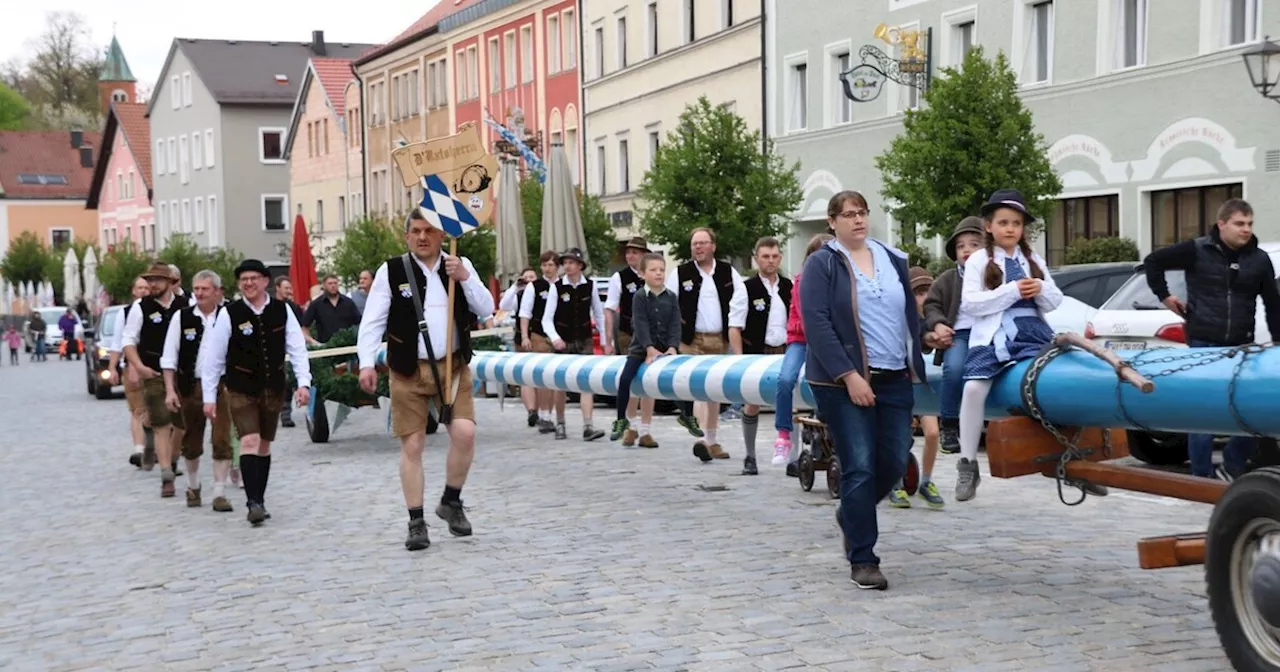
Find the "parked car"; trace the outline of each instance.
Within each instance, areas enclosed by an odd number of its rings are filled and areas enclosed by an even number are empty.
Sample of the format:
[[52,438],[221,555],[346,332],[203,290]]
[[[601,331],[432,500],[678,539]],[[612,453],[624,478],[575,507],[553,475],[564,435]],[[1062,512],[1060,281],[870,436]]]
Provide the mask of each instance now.
[[[59,320],[67,311],[67,306],[48,306],[37,308],[33,312],[38,312],[46,324],[45,339],[45,352],[56,356],[59,347],[62,341],[62,333],[58,325]],[[83,341],[84,335],[84,326],[79,315],[73,312],[76,322],[75,333],[77,338]],[[24,329],[23,335],[25,351],[29,353],[34,350],[34,341],[30,333]]]
[[1133,274],[1136,262],[1110,262],[1106,263],[1074,264],[1050,270],[1055,283],[1065,295],[1095,308],[1100,308]]
[[1097,309],[1071,296],[1064,296],[1061,304],[1056,309],[1045,314],[1045,320],[1056,334],[1071,332],[1083,335],[1092,316],[1096,313]]
[[96,328],[84,330],[86,378],[88,393],[100,399],[112,399],[114,388],[110,383],[109,359],[110,355],[107,347],[123,327],[124,305],[117,305],[106,308],[100,317]]
[[[1093,316],[1084,335],[1102,346],[1121,353],[1160,348],[1186,348],[1185,320],[1162,304],[1148,287],[1142,265],[1138,265],[1130,278]],[[1128,439],[1131,454],[1144,462],[1159,465],[1176,465],[1187,461],[1185,434],[1151,433],[1129,430]],[[1165,274],[1171,294],[1186,300],[1186,279],[1183,271],[1173,270]],[[1260,298],[1257,304],[1255,340],[1263,344],[1271,340]],[[1262,243],[1259,247],[1270,256],[1273,266],[1280,270],[1280,243]]]

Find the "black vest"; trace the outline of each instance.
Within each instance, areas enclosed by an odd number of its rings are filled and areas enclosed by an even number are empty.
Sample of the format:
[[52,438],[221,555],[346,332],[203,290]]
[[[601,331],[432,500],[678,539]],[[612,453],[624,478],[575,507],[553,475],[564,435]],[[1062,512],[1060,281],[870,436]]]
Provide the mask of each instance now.
[[1225,346],[1234,346],[1255,342],[1256,302],[1264,282],[1275,282],[1266,270],[1267,253],[1257,249],[1256,239],[1240,249],[1233,268],[1223,244],[1214,234],[1195,239],[1196,259],[1195,266],[1186,273],[1188,314],[1186,329],[1188,338]]
[[569,285],[566,278],[557,281],[554,288],[557,305],[553,321],[556,330],[561,339],[567,342],[589,340],[592,336],[592,302],[595,291],[594,284],[589,278],[581,277],[582,283],[576,287]]
[[633,300],[636,292],[644,287],[644,282],[631,267],[627,266],[618,272],[620,287],[618,314],[619,318],[618,325],[618,331],[629,335],[633,334],[632,319]]
[[223,380],[228,388],[242,394],[254,396],[264,392],[275,392],[283,395],[285,388],[286,331],[288,322],[288,308],[283,302],[270,300],[260,316],[241,298],[226,306],[226,318],[229,322],[230,337],[227,349],[226,372]]
[[[426,278],[420,266],[415,262],[411,263],[414,274],[412,285],[405,272],[402,257],[393,257],[387,261],[387,274],[391,298],[386,329],[387,337],[387,364],[392,370],[405,375],[413,375],[417,372],[420,335],[418,323],[422,316],[417,313],[411,296],[404,293],[410,286],[418,288],[419,300],[426,306]],[[452,310],[458,335],[454,367],[468,365],[472,355],[470,334],[478,318],[471,312],[463,291],[455,290]],[[449,280],[444,268],[442,255],[438,268],[438,276],[441,283],[447,287]],[[433,352],[436,360],[443,360],[447,353]]]
[[529,330],[531,334],[545,336],[545,332],[542,326],[542,320],[545,310],[546,302],[551,290],[551,282],[547,281],[544,277],[539,277],[532,285],[535,294],[533,299],[532,314],[530,318]]
[[181,308],[176,298],[167,309],[151,296],[142,298],[139,304],[142,322],[137,344],[138,356],[144,365],[158,372],[161,370],[160,362],[168,329],[170,317]]
[[[702,275],[693,261],[682,263],[677,269],[678,285],[678,300],[681,316],[681,341],[685,344],[692,343],[695,333],[696,316],[702,282]],[[733,293],[732,267],[725,262],[717,261],[712,276],[719,299],[722,323],[721,336],[727,340],[728,334],[728,315],[729,303]]]
[[[198,307],[193,305],[178,312],[179,328],[178,360],[175,375],[179,393],[184,397],[189,396],[194,392],[194,385],[199,376],[195,369],[198,354],[204,333],[204,321],[198,313]],[[215,317],[223,307],[219,306],[215,308]]]
[[[758,275],[745,280],[744,284],[747,292],[748,304],[745,326],[742,332],[744,354],[761,354],[766,346],[765,340],[772,303],[770,294],[763,280]],[[778,275],[778,295],[788,312],[791,304],[792,283],[789,279]],[[784,315],[784,323],[788,316]]]

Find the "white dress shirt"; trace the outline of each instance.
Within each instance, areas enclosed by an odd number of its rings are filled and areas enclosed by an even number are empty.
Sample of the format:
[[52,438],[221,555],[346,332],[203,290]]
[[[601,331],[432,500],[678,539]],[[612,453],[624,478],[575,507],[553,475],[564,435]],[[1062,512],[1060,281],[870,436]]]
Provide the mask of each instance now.
[[[557,340],[563,340],[559,335],[554,324],[554,319],[559,303],[571,301],[572,295],[567,298],[556,296],[547,301],[542,320],[543,330],[549,340],[553,343]],[[597,291],[591,291],[591,314],[595,321],[595,330],[599,334],[601,347],[605,347],[609,342],[605,333],[604,316],[604,309]],[[585,276],[580,275],[576,282],[570,281],[567,275],[563,280],[566,284],[574,288],[579,287],[584,284],[591,283],[590,279]],[[551,291],[555,290],[554,284]]]
[[[719,295],[713,274],[720,263],[717,259],[714,263],[711,272],[707,272],[695,263],[695,267],[701,275],[702,279],[695,316],[695,333],[722,333],[724,329],[721,316]],[[745,328],[748,300],[744,280],[735,268],[730,267],[733,289],[728,308],[728,328]],[[680,292],[678,270],[679,266],[668,273],[665,286],[679,298]]]
[[[177,370],[181,341],[186,336],[181,333],[180,311],[171,319],[165,342],[161,362],[161,370]],[[219,307],[215,305],[213,312],[205,315],[197,304],[193,304],[190,309],[201,318],[204,334],[209,334],[219,311]],[[193,373],[198,376],[202,371],[203,356],[207,339],[202,338]],[[194,340],[196,334],[192,333],[189,340]]]
[[[203,400],[205,404],[217,403],[218,386],[225,372],[227,352],[232,328],[229,310],[217,311],[213,325],[206,329],[198,357],[203,358],[202,366],[197,369],[203,390]],[[287,357],[292,365],[298,388],[309,387],[312,382],[306,345],[301,327],[293,311],[286,306],[285,344]],[[256,307],[246,300],[246,305],[259,316],[272,301],[271,296],[264,296],[262,307]]]
[[[359,331],[357,347],[360,368],[371,368],[376,365],[377,353],[383,341],[391,303],[391,290],[387,274],[387,264],[383,263],[378,269],[370,289]],[[442,253],[431,268],[415,256],[412,256],[427,280],[423,309],[433,352],[438,360],[446,355],[446,329],[449,317],[447,285],[440,280],[438,268],[447,255]],[[469,259],[462,257],[461,261],[469,273],[468,280],[456,284],[471,311],[479,318],[490,316],[494,311],[493,297],[478,275]],[[414,336],[418,346],[418,358],[423,361],[429,358],[422,338]],[[458,325],[454,325],[452,345],[455,352],[459,345]]]
[[[108,347],[109,351],[115,353],[122,353],[123,347],[123,341],[124,325],[122,324],[120,328],[116,330],[111,342]],[[127,308],[129,314],[131,315],[137,311],[137,305],[141,300],[135,299]],[[128,320],[128,315],[123,319],[127,325]],[[120,361],[124,362],[125,358],[121,356]]]
[[[1003,281],[1005,261],[1010,255],[1002,248],[995,245],[993,258],[1001,272],[1001,284],[994,289],[988,290],[985,285],[985,271],[989,258],[985,249],[976,250],[966,262],[963,280],[960,312],[969,314],[973,320],[969,342],[970,347],[990,345],[1001,326],[1004,312],[1020,299],[1021,295],[1016,283]],[[1045,313],[1056,309],[1063,299],[1063,294],[1051,277],[1046,262],[1040,255],[1033,253],[1032,258],[1042,271],[1045,278],[1040,282],[1040,291],[1033,299],[1042,317]],[[1027,279],[1033,279],[1028,261],[1019,248],[1015,248],[1012,256],[1021,267]]]
[[[519,308],[518,317],[524,319],[535,320],[533,313],[533,309],[535,301],[536,293],[532,291],[526,291],[523,296]],[[542,279],[553,285],[558,281],[558,278],[550,278],[543,275]],[[542,298],[548,298],[550,290],[548,290],[548,295]],[[535,319],[541,320],[541,316]],[[532,283],[529,288],[532,289]]]
[[770,303],[764,339],[765,346],[778,347],[785,345],[787,339],[786,328],[788,308],[779,295],[779,284],[780,280],[776,275],[772,282],[763,276],[759,277],[770,297]]
[[519,286],[514,284],[506,290],[500,299],[498,307],[501,311],[514,314],[518,311],[520,303]]
[[[645,286],[643,278],[633,287],[623,288],[621,280],[621,271],[614,273],[608,281],[606,299],[604,305],[604,309],[618,313],[625,294],[625,300],[630,301],[634,298],[635,292]],[[637,269],[632,268],[632,271],[639,275],[641,275]]]
[[[140,304],[141,298],[133,303],[134,307],[130,311],[123,328],[121,336],[121,352],[125,347],[132,346],[137,347],[144,318]],[[161,306],[167,309],[171,306],[174,300],[174,296],[170,294],[167,299],[159,302]]]

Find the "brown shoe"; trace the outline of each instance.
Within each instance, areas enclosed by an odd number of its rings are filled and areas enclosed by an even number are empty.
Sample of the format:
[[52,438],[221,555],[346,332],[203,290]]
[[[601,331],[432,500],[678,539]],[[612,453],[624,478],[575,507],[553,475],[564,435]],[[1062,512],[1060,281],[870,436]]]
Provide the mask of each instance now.
[[632,429],[628,429],[623,433],[622,446],[629,447],[635,445],[638,437],[638,432]]
[[186,491],[186,500],[188,508],[198,508],[202,506],[201,493],[201,489],[199,488],[194,489],[188,488]]
[[229,512],[234,511],[229,501],[225,496],[214,497],[212,504],[212,509],[217,512]]
[[858,588],[866,590],[886,590],[888,587],[888,582],[878,566],[866,564],[852,566],[851,571],[851,580]]
[[708,451],[712,458],[717,459],[729,459],[730,455],[722,449],[721,445],[717,443],[718,444],[712,444],[707,447]]
[[645,434],[638,439],[639,446],[645,448],[658,448],[659,446],[658,442],[649,434]]
[[165,498],[173,497],[175,494],[175,487],[174,482],[170,480],[171,481],[162,481],[161,496]]

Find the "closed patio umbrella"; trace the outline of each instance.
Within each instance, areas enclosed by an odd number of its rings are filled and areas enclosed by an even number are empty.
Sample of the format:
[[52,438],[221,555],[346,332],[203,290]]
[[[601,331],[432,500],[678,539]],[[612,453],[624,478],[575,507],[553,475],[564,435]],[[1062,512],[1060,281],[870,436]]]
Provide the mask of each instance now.
[[515,279],[528,264],[527,240],[520,198],[520,184],[518,175],[517,162],[513,160],[503,160],[500,171],[498,197],[496,208],[497,221],[496,252],[497,256],[496,275],[504,287]]
[[553,144],[550,151],[548,173],[545,189],[542,216],[541,249],[562,253],[571,248],[579,248],[583,253],[588,264],[592,264],[587,249],[578,200],[566,153],[562,144]]

